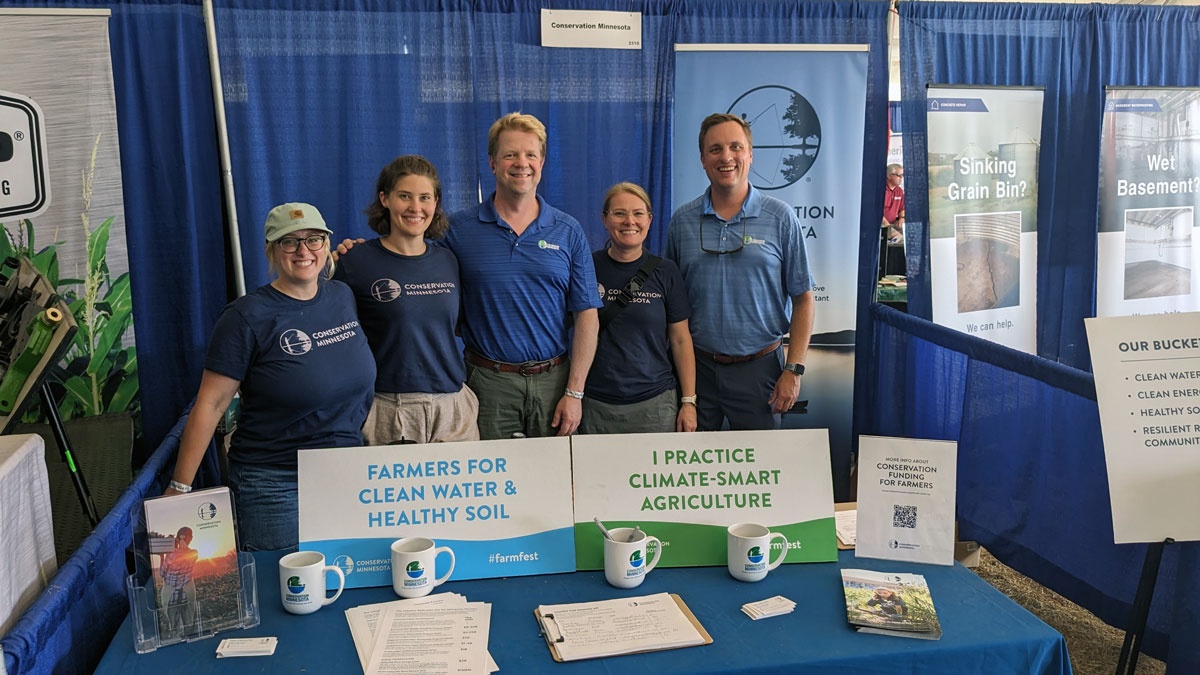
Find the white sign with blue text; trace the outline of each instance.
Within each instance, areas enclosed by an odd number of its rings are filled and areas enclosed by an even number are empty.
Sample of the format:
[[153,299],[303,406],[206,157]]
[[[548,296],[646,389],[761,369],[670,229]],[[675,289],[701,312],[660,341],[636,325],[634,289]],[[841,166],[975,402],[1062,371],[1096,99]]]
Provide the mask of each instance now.
[[346,574],[346,587],[389,586],[392,582],[390,544],[401,537],[423,536],[454,550],[456,562],[451,581],[575,571],[570,445],[568,438],[538,438],[437,444],[303,450],[298,452],[299,549],[320,551]]

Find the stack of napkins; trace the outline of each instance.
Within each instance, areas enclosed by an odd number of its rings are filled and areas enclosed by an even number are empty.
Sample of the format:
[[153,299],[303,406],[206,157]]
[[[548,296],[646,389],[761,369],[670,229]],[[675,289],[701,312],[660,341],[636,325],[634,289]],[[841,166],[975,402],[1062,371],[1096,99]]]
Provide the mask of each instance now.
[[742,611],[754,620],[790,613],[794,610],[796,603],[782,596],[774,596],[774,597],[759,601],[745,604],[741,608]]

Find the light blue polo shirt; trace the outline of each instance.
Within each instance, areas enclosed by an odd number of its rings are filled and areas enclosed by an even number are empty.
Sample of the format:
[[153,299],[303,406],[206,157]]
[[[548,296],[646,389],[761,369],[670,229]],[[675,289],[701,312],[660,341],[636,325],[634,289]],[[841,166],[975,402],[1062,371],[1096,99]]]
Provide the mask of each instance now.
[[481,204],[453,215],[444,243],[458,258],[462,283],[463,311],[462,336],[467,347],[493,360],[515,363],[548,360],[568,351],[568,314],[602,306],[588,242],[580,224],[571,216],[551,206],[538,194],[539,215],[519,237],[498,215],[493,202],[495,192]]
[[[690,326],[695,346],[705,351],[734,355],[752,354],[766,347],[789,331],[793,297],[812,289],[814,282],[811,275],[802,231],[794,210],[789,205],[750,186],[749,194],[740,212],[728,221],[721,220],[713,210],[710,190],[675,211],[668,226],[666,257],[676,263],[682,273],[692,306]],[[720,255],[703,252],[701,243],[705,249],[731,251],[741,245],[740,251]]]

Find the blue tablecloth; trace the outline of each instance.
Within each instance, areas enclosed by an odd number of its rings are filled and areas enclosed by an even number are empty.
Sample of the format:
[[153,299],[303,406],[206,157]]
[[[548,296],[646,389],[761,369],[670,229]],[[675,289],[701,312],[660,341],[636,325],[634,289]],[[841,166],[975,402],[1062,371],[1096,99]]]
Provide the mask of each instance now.
[[[724,567],[659,569],[651,572],[641,587],[622,591],[608,585],[599,571],[446,583],[437,590],[458,592],[471,601],[492,602],[489,648],[502,673],[714,673],[777,674],[798,672],[893,675],[900,673],[1070,674],[1071,669],[1064,640],[1057,632],[960,565],[946,567],[861,559],[843,550],[837,563],[787,564],[774,571],[762,582],[751,584],[733,580]],[[309,616],[289,616],[280,605],[276,554],[256,553],[262,623],[256,628],[219,634],[212,639],[172,645],[142,656],[133,653],[129,619],[122,625],[96,671],[101,675],[123,673],[230,673],[352,673],[361,671],[343,611],[349,607],[397,599],[390,587],[347,590],[336,602]],[[533,620],[536,605],[605,599],[672,591],[680,595],[715,641],[709,646],[561,664],[554,662]],[[919,573],[927,578],[944,633],[940,641],[858,634],[847,625],[839,570],[843,567]],[[214,652],[221,637],[278,636],[276,655],[216,660]],[[798,603],[795,613],[754,622],[738,610],[742,604],[782,594]]]

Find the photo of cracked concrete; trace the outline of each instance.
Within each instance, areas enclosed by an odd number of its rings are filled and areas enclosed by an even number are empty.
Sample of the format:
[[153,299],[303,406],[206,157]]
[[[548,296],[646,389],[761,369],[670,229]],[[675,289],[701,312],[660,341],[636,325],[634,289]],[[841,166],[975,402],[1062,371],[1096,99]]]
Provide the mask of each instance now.
[[1194,226],[1194,211],[1192,207],[1133,209],[1125,211],[1124,241],[1125,255],[1124,278],[1124,299],[1151,298],[1191,294],[1192,244],[1192,233]]
[[1015,306],[1019,304],[1021,211],[999,213],[959,214],[954,217],[955,230],[957,281],[957,303],[959,314]]

